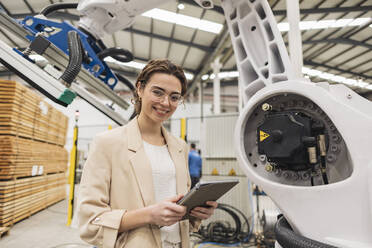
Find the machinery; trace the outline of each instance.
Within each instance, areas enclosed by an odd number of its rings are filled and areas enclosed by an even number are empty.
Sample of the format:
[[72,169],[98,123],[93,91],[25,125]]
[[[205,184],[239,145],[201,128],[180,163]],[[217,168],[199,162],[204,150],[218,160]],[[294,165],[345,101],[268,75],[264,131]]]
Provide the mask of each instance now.
[[[239,88],[243,97],[244,106],[237,123],[235,134],[237,155],[241,166],[249,178],[262,188],[279,207],[285,217],[280,218],[276,226],[276,233],[279,247],[372,247],[372,179],[372,159],[368,156],[372,137],[372,104],[343,85],[316,84],[294,76],[284,44],[271,10],[266,0],[221,0],[235,53],[240,77]],[[68,64],[82,64],[83,68],[75,69],[72,76],[55,79],[30,61],[26,52],[15,51],[0,42],[0,62],[16,72],[28,82],[53,100],[68,106],[69,95],[77,94],[121,124],[126,122],[119,115],[98,102],[83,87],[94,88],[97,93],[102,94],[122,108],[126,108],[128,104],[114,94],[112,90],[118,79],[103,62],[107,49],[98,41],[106,33],[111,33],[129,26],[135,16],[159,4],[162,0],[144,1],[84,0],[79,3],[78,8],[84,16],[80,20],[79,29],[70,26],[66,27],[49,22],[45,17],[27,17],[21,24],[1,13],[0,24],[13,30],[18,36],[31,42],[29,49],[39,52],[53,64],[63,68]],[[81,53],[76,59],[67,47],[52,37],[61,33],[75,47],[76,53]],[[213,2],[209,0],[195,0],[202,8],[213,8]],[[129,52],[120,52],[126,61],[131,59]]]

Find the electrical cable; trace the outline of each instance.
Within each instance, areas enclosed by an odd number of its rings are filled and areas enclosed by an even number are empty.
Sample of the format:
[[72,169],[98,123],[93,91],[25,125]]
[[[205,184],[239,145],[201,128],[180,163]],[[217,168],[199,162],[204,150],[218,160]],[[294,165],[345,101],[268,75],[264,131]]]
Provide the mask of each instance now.
[[53,12],[54,12],[61,9],[76,9],[78,5],[78,3],[55,3],[50,5],[49,5],[44,8],[40,11],[40,14],[44,15],[46,17]]
[[107,47],[103,42],[102,40],[96,40],[97,44],[102,50],[102,51],[97,54],[97,55],[102,61],[105,57],[110,56],[116,60],[120,61],[121,62],[128,62],[132,61],[134,57],[132,53],[128,50],[121,48],[107,48]]
[[80,71],[81,69],[82,60],[83,56],[83,51],[81,42],[80,37],[76,31],[69,31],[68,34],[68,39],[69,59],[68,64],[66,69],[63,73],[59,80],[61,80],[69,86],[76,77]]
[[[217,208],[227,213],[231,216],[234,221],[234,226],[232,227],[229,222],[219,221],[210,222],[207,226],[202,226],[199,230],[194,236],[202,240],[199,243],[200,245],[205,244],[216,244],[224,246],[232,246],[241,245],[248,242],[252,231],[249,224],[249,220],[242,211],[230,205],[220,203]],[[248,230],[244,231],[243,228],[246,224]],[[197,247],[202,247],[201,245]],[[241,218],[243,221],[242,223]]]

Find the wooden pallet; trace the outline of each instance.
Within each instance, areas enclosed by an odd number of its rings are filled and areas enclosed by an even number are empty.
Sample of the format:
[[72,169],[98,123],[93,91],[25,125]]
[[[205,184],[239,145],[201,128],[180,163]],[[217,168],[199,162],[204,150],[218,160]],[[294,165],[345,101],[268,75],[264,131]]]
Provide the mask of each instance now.
[[1,238],[8,234],[10,229],[10,227],[0,227],[0,238]]
[[68,118],[59,111],[55,109],[41,98],[41,97],[19,83],[7,80],[0,80],[0,135],[8,134],[32,139],[40,141],[64,146],[66,139],[66,135],[68,122]]

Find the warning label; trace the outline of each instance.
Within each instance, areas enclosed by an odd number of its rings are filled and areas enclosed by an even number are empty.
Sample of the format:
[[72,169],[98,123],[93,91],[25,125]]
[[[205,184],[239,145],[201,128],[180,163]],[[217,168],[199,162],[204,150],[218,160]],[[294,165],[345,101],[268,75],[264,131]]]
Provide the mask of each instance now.
[[269,134],[264,132],[260,130],[259,134],[260,136],[260,142],[261,142],[270,136]]

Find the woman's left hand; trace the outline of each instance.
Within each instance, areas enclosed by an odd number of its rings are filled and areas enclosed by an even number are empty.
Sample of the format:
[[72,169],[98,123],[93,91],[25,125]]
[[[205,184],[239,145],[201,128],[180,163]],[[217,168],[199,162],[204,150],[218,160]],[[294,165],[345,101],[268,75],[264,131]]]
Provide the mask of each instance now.
[[213,201],[207,201],[206,204],[207,205],[211,207],[195,207],[195,208],[191,210],[190,215],[199,219],[203,219],[201,220],[207,219],[213,214],[215,209],[217,208],[218,204],[217,202]]

